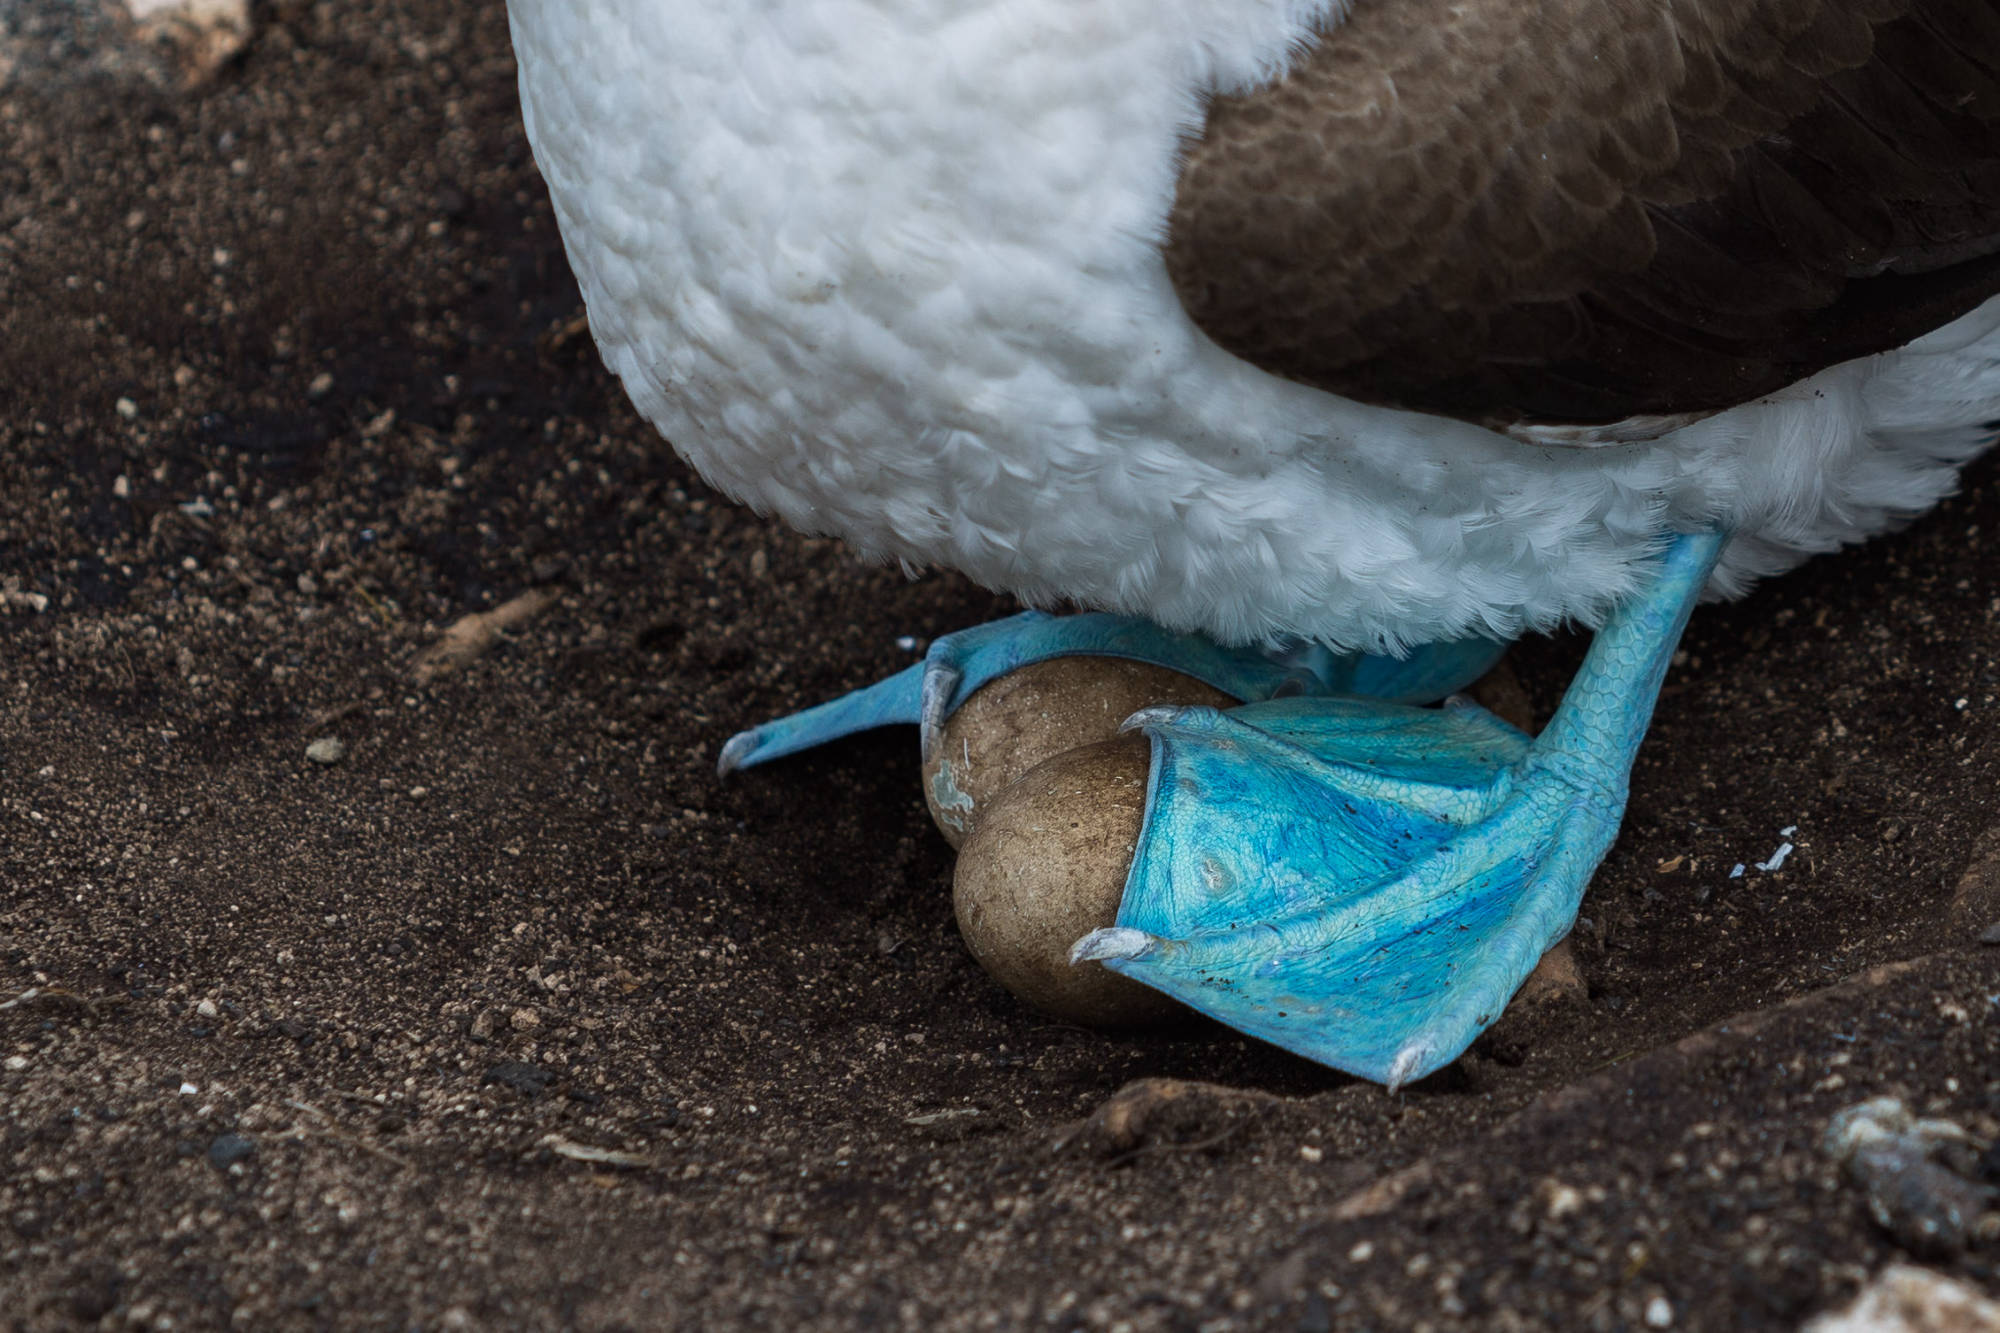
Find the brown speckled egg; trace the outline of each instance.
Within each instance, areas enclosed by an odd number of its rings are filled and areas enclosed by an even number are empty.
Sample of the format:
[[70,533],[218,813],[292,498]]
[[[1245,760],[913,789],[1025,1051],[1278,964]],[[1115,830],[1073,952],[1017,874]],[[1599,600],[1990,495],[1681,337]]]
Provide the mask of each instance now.
[[1151,744],[1140,735],[1069,749],[1037,765],[983,805],[978,823],[962,847],[953,884],[957,922],[970,950],[985,970],[1022,1001],[1050,1015],[1093,1026],[1122,1027],[1155,1023],[1188,1011],[1167,997],[1094,963],[1070,964],[1069,948],[1090,930],[1113,925],[1142,826]]
[[1110,657],[1062,657],[1030,665],[984,685],[947,719],[940,742],[923,766],[923,790],[932,818],[951,845],[961,847],[988,802],[1030,769],[1063,751],[1115,738],[1121,722],[1144,707],[1166,704],[1230,707],[1237,701],[1201,682],[1167,668]]

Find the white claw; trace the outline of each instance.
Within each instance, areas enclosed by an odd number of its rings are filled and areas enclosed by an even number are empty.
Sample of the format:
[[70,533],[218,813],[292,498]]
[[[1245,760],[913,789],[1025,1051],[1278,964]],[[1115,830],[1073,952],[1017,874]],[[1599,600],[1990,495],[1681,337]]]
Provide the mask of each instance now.
[[1179,705],[1154,705],[1139,709],[1124,719],[1119,726],[1118,731],[1121,736],[1149,726],[1171,724],[1189,709]]
[[1095,930],[1078,940],[1070,951],[1070,961],[1073,966],[1088,961],[1102,961],[1118,959],[1136,959],[1152,951],[1157,942],[1155,937],[1141,930],[1116,926]]
[[1392,1094],[1396,1092],[1418,1072],[1438,1052],[1435,1043],[1425,1040],[1419,1040],[1402,1048],[1391,1063],[1385,1083],[1388,1091]]
[[927,765],[941,737],[950,705],[962,679],[962,673],[952,666],[939,665],[924,672],[921,690],[920,713],[920,759]]
[[717,764],[718,777],[725,777],[743,767],[757,747],[758,737],[755,728],[734,734],[722,747]]

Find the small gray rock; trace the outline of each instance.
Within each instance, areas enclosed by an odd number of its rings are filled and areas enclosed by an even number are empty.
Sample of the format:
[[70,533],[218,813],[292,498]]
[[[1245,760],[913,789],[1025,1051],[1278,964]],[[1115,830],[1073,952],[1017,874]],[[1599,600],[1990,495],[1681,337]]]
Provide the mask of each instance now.
[[1939,1259],[1955,1257],[1967,1248],[1973,1226],[1989,1204],[1992,1191],[1965,1179],[1919,1153],[1900,1146],[1863,1148],[1854,1158],[1849,1170],[1864,1184],[1870,1216],[1905,1249],[1918,1256]]
[[1901,1100],[1883,1096],[1851,1106],[1833,1116],[1821,1145],[1861,1189],[1871,1218],[1906,1250],[1921,1257],[1950,1258],[1964,1251],[1982,1214],[1991,1206],[1996,1191],[1970,1178],[1978,1166],[1981,1141],[1953,1121],[1915,1117]]
[[219,1171],[226,1171],[232,1166],[249,1158],[257,1149],[253,1139],[235,1132],[228,1132],[215,1137],[208,1147],[206,1155],[210,1165]]
[[498,1064],[489,1069],[482,1080],[482,1084],[498,1084],[509,1088],[529,1099],[540,1095],[555,1078],[550,1071],[528,1063],[511,1061]]

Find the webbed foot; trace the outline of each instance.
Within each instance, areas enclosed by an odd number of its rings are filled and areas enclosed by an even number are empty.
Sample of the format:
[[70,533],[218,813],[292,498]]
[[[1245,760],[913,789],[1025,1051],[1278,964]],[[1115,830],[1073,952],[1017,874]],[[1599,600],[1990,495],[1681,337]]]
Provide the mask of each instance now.
[[[1063,752],[1085,769],[1107,758],[1097,745],[1121,720],[1151,740],[1150,770],[1138,759],[1126,786],[1145,778],[1144,820],[1104,864],[1117,924],[1085,934],[1068,954],[1072,963],[1096,962],[1240,1029],[1312,1058],[1395,1087],[1450,1063],[1498,1013],[1545,951],[1568,932],[1588,880],[1616,837],[1633,760],[1675,646],[1724,541],[1715,533],[1675,538],[1652,587],[1612,614],[1550,725],[1534,740],[1470,702],[1452,698],[1442,710],[1410,706],[1451,695],[1485,672],[1503,648],[1486,640],[1428,646],[1405,661],[1319,652],[1233,651],[1120,616],[1016,617],[938,640],[924,661],[873,687],[738,735],[723,750],[724,773],[890,722],[921,726],[928,794],[948,836],[989,812],[983,801],[1004,789],[1007,801],[1083,801],[1058,759],[1035,769],[1038,781],[1012,783],[1035,762]],[[994,773],[948,730],[982,688],[1073,657],[1115,658],[1165,669],[1181,686],[1150,681],[1085,711],[1088,725],[1057,719]],[[968,925],[966,885],[1002,865],[1013,919],[982,939],[968,927],[976,954],[1005,979],[982,944],[1049,932],[1019,914],[1041,912],[1057,879],[1076,879],[1076,854],[990,853],[999,835],[968,844],[959,869],[960,923]],[[1050,826],[1039,807],[1019,823],[1032,831]],[[1190,707],[1189,686],[1219,696]],[[1164,687],[1174,704],[1147,708]],[[989,780],[974,799],[974,774]]]
[[1555,717],[1535,740],[1466,701],[1430,711],[1356,699],[1284,699],[1231,709],[1149,709],[1127,722],[1153,739],[1146,818],[1114,924],[1078,940],[1071,960],[1099,962],[1237,1028],[1324,1063],[1395,1087],[1447,1065],[1495,1018],[1544,953],[1568,932],[1589,879],[1615,838],[1626,801],[1629,771],[1674,648],[1722,545],[1716,533],[1675,539],[1652,589],[1618,610],[1600,632]]
[[1482,638],[1424,645],[1402,659],[1331,652],[1310,644],[1268,649],[1226,649],[1201,636],[1176,634],[1136,618],[1094,613],[1058,617],[1030,612],[941,637],[932,643],[923,661],[862,690],[739,733],[724,745],[718,766],[724,775],[872,728],[901,723],[918,725],[926,799],[942,833],[957,846],[976,820],[979,807],[1027,770],[1053,754],[1116,736],[1125,717],[1158,703],[1229,704],[1292,696],[1360,695],[1411,703],[1439,700],[1477,679],[1501,656],[1506,645]]

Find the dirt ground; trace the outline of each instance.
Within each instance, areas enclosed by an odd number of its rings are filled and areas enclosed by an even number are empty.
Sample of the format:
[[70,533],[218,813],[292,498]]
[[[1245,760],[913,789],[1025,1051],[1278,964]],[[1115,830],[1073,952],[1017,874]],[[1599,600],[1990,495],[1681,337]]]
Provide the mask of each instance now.
[[[503,6],[488,0],[260,4],[249,46],[199,88],[76,54],[94,38],[34,28],[0,95],[0,1328],[986,1328],[1181,1329],[1784,1327],[1842,1300],[1901,1250],[1817,1145],[1830,1113],[1875,1094],[2000,1133],[2000,951],[1975,942],[2000,915],[1995,779],[2000,762],[2000,470],[1975,465],[1960,496],[1898,533],[1698,615],[1635,775],[1631,814],[1574,935],[1589,994],[1509,1017],[1455,1066],[1396,1097],[1212,1027],[1119,1038],[1040,1020],[983,977],[955,936],[948,850],[924,818],[911,734],[880,734],[719,783],[712,764],[731,730],[898,669],[918,641],[1009,608],[953,576],[909,580],[735,508],[697,483],[598,365],[517,116]],[[554,599],[464,670],[423,679],[417,655],[459,618],[539,591]],[[1546,711],[1581,650],[1573,638],[1524,645],[1515,669]],[[2000,1292],[1991,1246],[1928,1263]],[[0,0],[21,35],[30,0]]]

